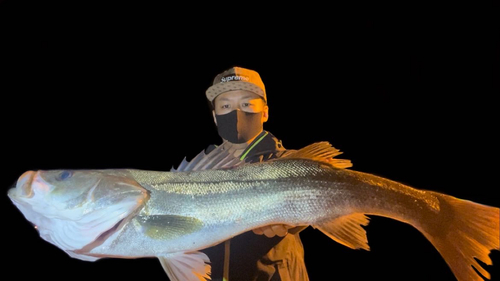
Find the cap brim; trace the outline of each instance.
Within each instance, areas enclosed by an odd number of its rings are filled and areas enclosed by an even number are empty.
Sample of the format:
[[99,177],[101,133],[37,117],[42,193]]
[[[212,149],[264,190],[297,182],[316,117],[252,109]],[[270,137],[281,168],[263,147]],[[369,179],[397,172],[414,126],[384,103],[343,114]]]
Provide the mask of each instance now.
[[206,94],[207,99],[212,102],[217,96],[225,92],[236,90],[244,90],[252,92],[260,96],[266,100],[266,97],[264,92],[261,88],[254,84],[249,82],[243,81],[233,81],[235,82],[220,83],[212,86],[207,89]]

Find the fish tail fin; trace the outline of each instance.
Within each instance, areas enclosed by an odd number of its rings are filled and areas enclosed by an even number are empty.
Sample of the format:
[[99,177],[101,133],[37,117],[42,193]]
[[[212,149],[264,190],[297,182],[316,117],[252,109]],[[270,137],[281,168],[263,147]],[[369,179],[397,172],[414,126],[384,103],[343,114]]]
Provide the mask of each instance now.
[[478,272],[488,279],[492,278],[490,273],[479,264],[477,260],[481,261],[487,265],[492,265],[492,261],[489,255],[491,250],[500,250],[500,209],[495,207],[488,206],[442,194],[433,192],[440,202],[439,220],[429,223],[424,223],[418,228],[435,247],[450,267],[458,281],[480,281],[484,279],[479,276]]

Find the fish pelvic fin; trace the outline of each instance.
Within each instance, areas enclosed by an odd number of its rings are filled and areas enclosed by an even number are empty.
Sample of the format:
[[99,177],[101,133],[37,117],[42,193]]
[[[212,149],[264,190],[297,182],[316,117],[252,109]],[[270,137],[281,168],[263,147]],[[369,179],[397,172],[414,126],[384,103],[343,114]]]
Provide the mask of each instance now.
[[198,251],[193,252],[176,253],[158,257],[159,260],[164,270],[171,281],[204,281],[211,280],[210,273],[211,275],[211,267],[208,263],[211,262],[206,254]]
[[338,159],[334,157],[343,153],[339,150],[333,147],[329,142],[324,141],[322,142],[317,142],[309,145],[298,150],[294,150],[289,153],[284,155],[282,158],[292,158],[307,159],[319,161],[333,166],[337,168],[348,168],[352,167],[351,161],[347,159]]
[[481,273],[486,279],[491,279],[491,274],[478,263],[477,259],[488,265],[492,265],[492,261],[489,255],[491,250],[500,250],[500,209],[466,200],[460,199],[450,196],[433,192],[440,202],[440,212],[438,221],[430,223],[422,223],[418,228],[435,247],[447,263],[454,274],[458,281],[482,281],[483,279],[477,272]]
[[353,249],[363,249],[369,251],[370,249],[368,243],[365,229],[361,226],[366,226],[369,222],[369,218],[363,214],[358,213],[348,215],[339,217],[333,220],[314,225],[313,226],[335,241],[343,245]]

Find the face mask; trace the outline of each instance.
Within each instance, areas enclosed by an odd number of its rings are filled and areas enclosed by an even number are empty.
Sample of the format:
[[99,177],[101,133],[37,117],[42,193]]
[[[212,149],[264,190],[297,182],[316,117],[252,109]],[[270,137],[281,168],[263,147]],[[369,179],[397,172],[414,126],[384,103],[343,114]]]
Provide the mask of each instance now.
[[241,143],[246,142],[254,137],[263,130],[263,125],[261,120],[262,112],[254,113],[250,113],[239,110],[235,110],[223,115],[215,115],[216,118],[219,135],[230,142],[235,143]]

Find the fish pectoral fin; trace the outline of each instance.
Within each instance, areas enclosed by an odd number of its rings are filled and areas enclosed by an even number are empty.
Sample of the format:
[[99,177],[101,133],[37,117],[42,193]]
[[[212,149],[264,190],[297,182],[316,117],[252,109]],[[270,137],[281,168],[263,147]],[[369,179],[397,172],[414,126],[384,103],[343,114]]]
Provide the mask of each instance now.
[[348,215],[336,218],[336,219],[319,224],[313,225],[313,227],[318,229],[330,238],[343,245],[353,249],[363,249],[369,251],[370,249],[368,243],[365,229],[361,226],[365,226],[369,223],[369,219],[366,215],[359,213]]
[[173,215],[149,215],[145,216],[136,216],[135,221],[140,227],[142,233],[151,238],[157,240],[169,240],[190,234],[200,229],[203,225],[202,221],[193,217]]
[[171,281],[202,281],[211,280],[210,276],[211,272],[211,267],[208,263],[211,262],[206,254],[198,251],[193,252],[189,252],[177,253],[158,257],[163,268]]

